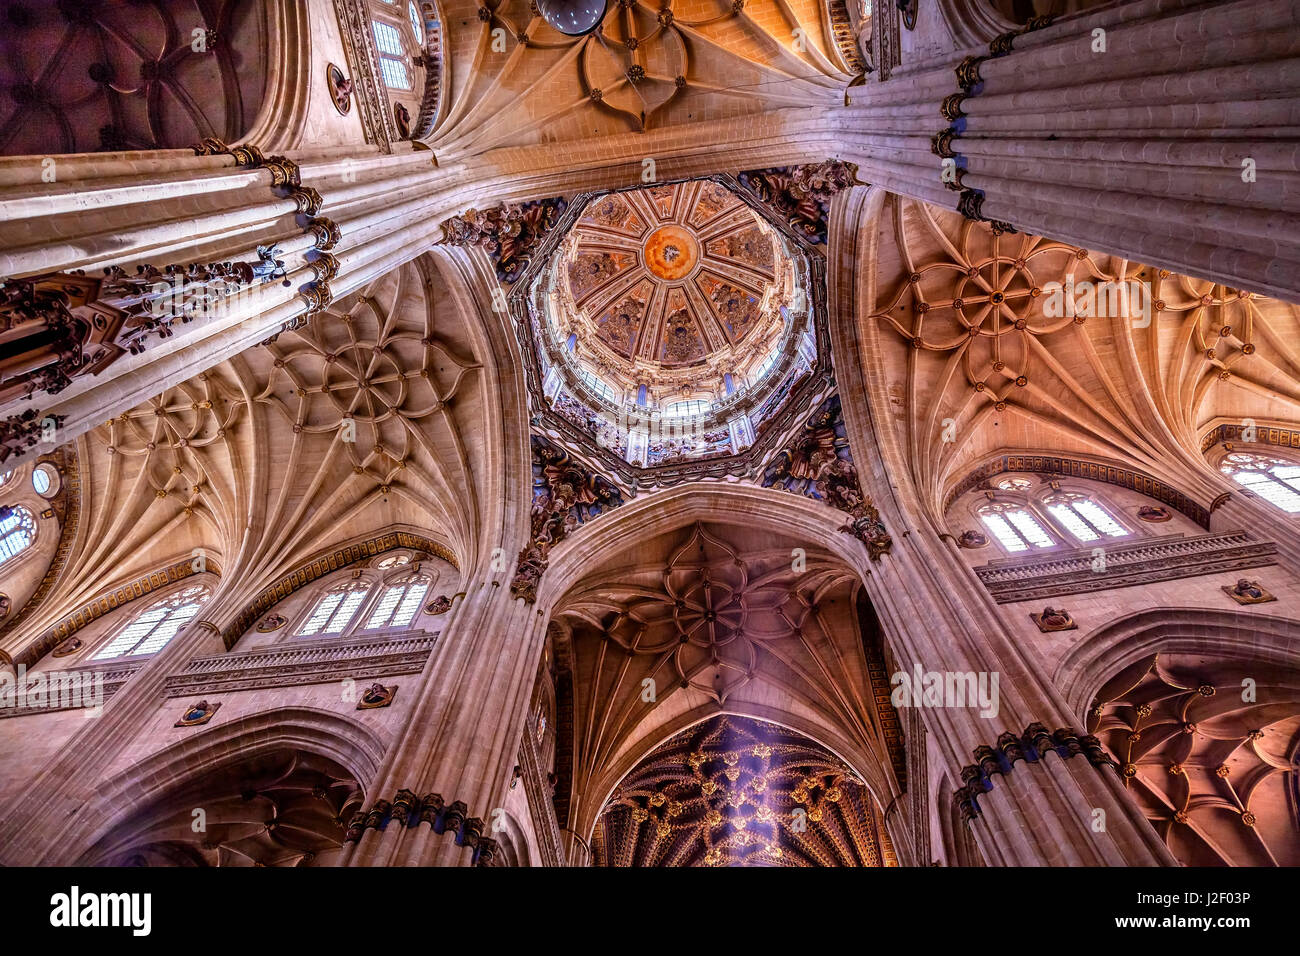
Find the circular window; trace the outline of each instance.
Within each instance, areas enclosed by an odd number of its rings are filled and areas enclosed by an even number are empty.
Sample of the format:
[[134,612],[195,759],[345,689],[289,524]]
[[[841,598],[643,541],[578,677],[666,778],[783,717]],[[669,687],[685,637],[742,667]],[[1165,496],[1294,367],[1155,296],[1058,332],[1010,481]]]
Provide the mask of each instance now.
[[58,492],[60,485],[60,477],[56,468],[48,463],[41,463],[32,472],[32,485],[37,494],[43,497],[51,497]]

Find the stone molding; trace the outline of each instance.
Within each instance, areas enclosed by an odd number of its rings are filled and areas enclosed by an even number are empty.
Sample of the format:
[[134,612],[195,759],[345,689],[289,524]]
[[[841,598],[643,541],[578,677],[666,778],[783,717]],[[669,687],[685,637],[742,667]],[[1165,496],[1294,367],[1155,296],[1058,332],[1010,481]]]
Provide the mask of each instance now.
[[383,832],[391,823],[403,827],[417,827],[422,823],[428,823],[436,834],[453,833],[457,846],[470,846],[473,851],[473,866],[489,866],[497,853],[497,842],[482,835],[484,825],[482,819],[468,816],[467,804],[459,800],[448,805],[440,794],[430,793],[420,798],[411,789],[400,789],[391,801],[379,800],[368,810],[358,811],[350,823],[344,842],[358,842],[368,828]]
[[953,799],[969,821],[982,814],[976,797],[993,789],[992,775],[1009,775],[1019,760],[1038,764],[1050,751],[1065,759],[1082,754],[1095,767],[1116,765],[1096,736],[1080,735],[1072,728],[1065,727],[1049,733],[1043,724],[1034,721],[1020,736],[1007,731],[998,737],[994,746],[980,745],[973,752],[976,762],[961,769],[962,786],[955,791]]
[[973,570],[999,605],[1128,587],[1276,564],[1277,547],[1274,542],[1257,540],[1244,530],[1189,537],[1174,535],[1123,543],[1104,544],[1105,569],[1093,570],[1093,547],[1078,548],[1031,560],[1012,558],[996,560]]
[[403,632],[399,634],[342,642],[335,639],[291,641],[245,652],[192,659],[180,672],[166,679],[163,693],[168,698],[265,688],[332,682],[350,678],[360,681],[385,676],[421,673],[439,635],[425,632]]
[[[74,669],[47,671],[43,675],[47,683],[54,679],[55,675],[63,674],[75,671],[84,683],[88,675],[92,680],[95,674],[102,675],[102,693],[101,706],[122,688],[144,665],[145,661],[136,661],[131,663],[117,664],[88,669]],[[8,708],[0,707],[0,719],[70,710],[87,709],[82,703],[60,705],[30,706]]]
[[553,801],[549,793],[544,773],[541,767],[535,738],[526,726],[522,738],[519,759],[530,813],[537,838],[542,864],[546,866],[562,866],[565,862],[562,839]]

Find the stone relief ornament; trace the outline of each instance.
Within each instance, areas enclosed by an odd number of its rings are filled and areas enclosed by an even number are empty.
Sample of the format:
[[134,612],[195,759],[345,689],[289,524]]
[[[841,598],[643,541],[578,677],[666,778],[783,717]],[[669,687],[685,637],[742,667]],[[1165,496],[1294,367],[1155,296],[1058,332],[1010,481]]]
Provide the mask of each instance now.
[[1226,585],[1222,586],[1221,590],[1239,604],[1246,605],[1266,603],[1272,602],[1277,600],[1273,594],[1261,587],[1258,581],[1241,578],[1233,586]]
[[969,549],[979,549],[988,545],[988,537],[978,530],[970,529],[962,532],[958,539],[958,543],[962,548]]
[[567,207],[566,199],[557,197],[525,203],[504,203],[493,209],[483,210],[471,209],[461,216],[454,216],[442,223],[442,244],[466,246],[471,245],[483,248],[493,260],[499,281],[510,283],[515,282],[528,266],[533,252],[558,221]]
[[1042,632],[1053,632],[1077,629],[1077,626],[1068,611],[1047,606],[1041,613],[1031,613],[1030,617]]
[[386,686],[378,681],[370,685],[363,693],[357,704],[356,710],[365,710],[386,707],[391,704],[398,689],[398,685]]
[[850,516],[852,520],[838,530],[855,536],[867,547],[870,558],[875,561],[890,550],[892,541],[871,500],[863,493],[850,450],[838,395],[833,395],[822,403],[790,445],[779,452],[765,470],[760,482],[763,487],[775,487],[825,502]]
[[835,194],[856,184],[857,165],[836,160],[820,163],[741,172],[737,178],[739,183],[770,208],[777,217],[785,220],[801,236],[811,243],[821,245],[826,244],[829,207]]
[[12,601],[6,594],[0,594],[0,619],[7,617],[12,609]]
[[333,63],[329,63],[326,70],[326,79],[331,99],[337,111],[342,115],[347,115],[351,110],[354,87],[352,80],[346,77],[340,67]]
[[180,719],[175,723],[173,727],[186,727],[202,725],[210,721],[222,704],[218,702],[210,704],[207,700],[202,700],[188,707]]
[[84,643],[80,638],[73,636],[64,641],[54,648],[51,653],[53,657],[59,658],[73,655],[83,647]]
[[1149,522],[1162,522],[1169,521],[1172,517],[1172,513],[1166,508],[1159,506],[1152,506],[1144,505],[1137,510],[1138,517],[1142,520]]
[[273,613],[264,618],[256,627],[257,631],[263,633],[273,632],[282,628],[288,623],[287,619],[278,613]]
[[425,605],[424,612],[431,615],[441,615],[446,613],[451,609],[452,603],[452,599],[445,595],[440,595]]
[[515,576],[510,585],[512,595],[535,603],[538,584],[548,564],[549,551],[580,525],[603,513],[624,503],[621,492],[604,477],[587,471],[565,451],[541,436],[533,435],[532,439],[534,484],[530,544],[520,552]]
[[411,119],[410,112],[404,104],[400,103],[395,103],[393,108],[394,114],[394,118],[400,139],[409,139],[411,134]]

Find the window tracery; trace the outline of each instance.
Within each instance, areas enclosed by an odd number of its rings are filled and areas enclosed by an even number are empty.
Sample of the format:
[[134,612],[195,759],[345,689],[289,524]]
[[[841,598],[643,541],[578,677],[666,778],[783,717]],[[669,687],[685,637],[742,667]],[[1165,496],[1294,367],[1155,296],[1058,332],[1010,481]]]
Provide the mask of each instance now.
[[127,625],[120,633],[105,644],[91,659],[100,660],[157,653],[187,624],[192,620],[210,595],[208,589],[200,584],[186,588],[150,606]]
[[1109,512],[1090,495],[1076,492],[1059,492],[1044,499],[1048,512],[1065,526],[1070,533],[1081,542],[1091,542],[1106,538],[1126,537],[1131,533],[1116,521]]
[[390,89],[408,91],[412,88],[408,63],[401,41],[400,33],[392,24],[376,19],[373,23],[373,29],[377,51],[379,55],[381,72],[386,86]]
[[1220,471],[1273,505],[1288,513],[1300,513],[1300,465],[1279,457],[1242,453],[1233,453],[1226,456],[1220,464]]
[[[35,518],[29,510],[21,506],[15,506],[8,509],[6,514],[0,518],[0,565],[7,563],[29,548],[35,539]],[[4,513],[7,509],[0,508],[0,513]]]
[[332,587],[323,594],[298,632],[299,636],[338,635],[345,631],[371,590],[371,584],[363,580],[352,580]]
[[393,627],[407,627],[413,621],[420,608],[430,585],[429,577],[419,574],[411,574],[390,583],[384,587],[364,626],[365,630]]
[[995,502],[981,507],[977,513],[981,521],[993,534],[1006,551],[1013,553],[1021,553],[1035,548],[1040,549],[1053,547],[1056,543],[1027,506],[1009,502]]

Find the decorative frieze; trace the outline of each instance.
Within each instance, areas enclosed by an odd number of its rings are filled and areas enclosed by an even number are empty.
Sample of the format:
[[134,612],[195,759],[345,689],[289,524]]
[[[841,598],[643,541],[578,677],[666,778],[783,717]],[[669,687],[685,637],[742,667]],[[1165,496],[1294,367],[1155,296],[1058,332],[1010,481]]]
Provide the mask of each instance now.
[[[22,696],[24,702],[15,706],[0,706],[0,719],[78,709],[85,710],[88,706],[101,707],[119,691],[144,664],[143,660],[127,663],[118,663],[86,669],[43,671],[40,678],[45,684],[44,699],[38,704],[29,703],[34,695],[31,677],[27,676]],[[20,673],[27,674],[25,665]],[[67,691],[60,691],[61,686],[67,687]]]
[[452,833],[457,845],[472,847],[474,866],[488,866],[497,854],[496,841],[483,836],[484,825],[481,819],[469,816],[467,805],[459,800],[448,805],[440,794],[430,793],[421,798],[409,789],[400,789],[392,800],[379,800],[368,810],[359,811],[353,818],[348,828],[345,842],[358,842],[367,828],[382,831],[391,825],[412,829],[427,822],[435,834]]
[[944,506],[945,510],[961,495],[975,488],[983,487],[994,476],[1009,472],[1023,472],[1085,479],[1102,482],[1133,490],[1171,506],[1208,530],[1212,508],[1207,509],[1173,487],[1154,477],[1135,470],[1110,464],[1051,455],[1014,454],[997,456],[969,473],[946,494]]
[[954,792],[955,802],[969,820],[981,814],[977,801],[979,795],[993,790],[993,775],[1009,775],[1020,760],[1038,764],[1049,752],[1054,752],[1064,760],[1082,754],[1094,767],[1114,766],[1114,762],[1096,736],[1080,735],[1072,728],[1060,728],[1050,733],[1042,723],[1034,722],[1020,736],[1008,731],[1000,735],[994,746],[981,745],[972,752],[976,762],[961,770],[963,785]]
[[194,659],[179,673],[168,678],[163,686],[166,697],[186,697],[224,692],[327,683],[350,679],[360,682],[386,676],[421,673],[435,644],[438,635],[414,631],[397,637],[391,636],[344,642],[335,639],[294,641],[248,652],[232,653]]
[[1277,546],[1274,542],[1257,540],[1244,530],[1189,537],[1174,535],[1127,542],[1107,542],[1100,558],[1095,547],[1073,549],[1044,558],[1003,558],[973,570],[999,604],[1057,598],[1067,595],[1149,585],[1153,583],[1276,564]]

